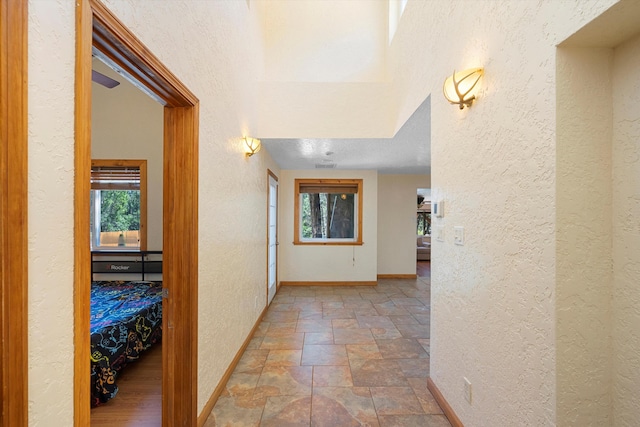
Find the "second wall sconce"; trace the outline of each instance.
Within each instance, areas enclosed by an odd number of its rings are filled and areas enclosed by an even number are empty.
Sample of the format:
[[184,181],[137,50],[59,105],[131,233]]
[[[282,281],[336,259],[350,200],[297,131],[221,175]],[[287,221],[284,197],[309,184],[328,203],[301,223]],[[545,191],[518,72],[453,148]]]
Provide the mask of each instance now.
[[245,149],[246,156],[249,157],[256,153],[260,150],[261,146],[261,142],[259,139],[247,137],[244,137]]
[[458,105],[461,110],[466,106],[470,107],[473,102],[476,98],[475,95],[478,89],[477,85],[480,79],[483,75],[483,68],[473,68],[459,72],[455,72],[445,80],[443,87],[443,92],[445,97],[451,104]]

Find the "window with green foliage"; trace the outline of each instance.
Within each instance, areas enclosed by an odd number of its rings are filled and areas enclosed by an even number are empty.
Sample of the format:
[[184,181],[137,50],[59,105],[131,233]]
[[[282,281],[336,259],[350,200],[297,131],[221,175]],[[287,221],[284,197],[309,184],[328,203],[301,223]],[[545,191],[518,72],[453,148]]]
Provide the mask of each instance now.
[[91,250],[146,250],[146,160],[93,160],[91,175]]
[[417,213],[417,235],[431,235],[431,212],[419,211]]
[[347,244],[354,245],[362,244],[362,180],[332,179],[295,179],[295,235],[294,244]]

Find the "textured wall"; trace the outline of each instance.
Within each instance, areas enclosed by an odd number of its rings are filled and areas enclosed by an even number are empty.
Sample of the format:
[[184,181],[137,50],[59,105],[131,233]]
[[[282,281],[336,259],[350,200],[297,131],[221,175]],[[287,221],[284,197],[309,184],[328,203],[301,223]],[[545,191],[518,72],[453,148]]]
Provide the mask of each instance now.
[[377,274],[416,274],[416,220],[417,188],[430,188],[430,175],[388,175],[380,174],[378,178],[378,224],[377,229],[378,237]]
[[[464,1],[443,3],[435,1],[409,1],[391,45],[391,74],[396,85],[400,122],[411,114],[428,93],[432,93],[432,199],[445,201],[444,218],[433,221],[444,228],[444,242],[432,239],[431,377],[466,426],[554,425],[556,421],[556,347],[555,343],[556,229],[555,63],[556,45],[601,12],[613,1],[564,2],[560,1]],[[471,108],[460,111],[441,96],[443,81],[453,70],[484,65],[485,73],[477,102]],[[465,226],[465,246],[453,244],[453,226]],[[464,399],[463,375],[473,384],[472,404]]]
[[635,425],[640,419],[640,310],[640,290],[638,286],[640,275],[640,112],[637,107],[640,96],[640,38],[636,37],[615,50],[613,66],[613,188],[613,273],[614,277],[613,298],[613,378],[614,385],[613,402],[614,426]]
[[386,62],[387,34],[380,29],[385,28],[388,14],[387,2],[364,0],[351,0],[347,2],[339,0],[303,0],[289,1],[275,0],[268,2],[255,2],[262,15],[262,32],[265,54],[264,80],[284,82],[374,82],[386,79]]
[[[308,170],[301,171],[283,170],[279,183],[279,256],[279,281],[376,281],[377,239],[378,176],[376,171]],[[353,246],[293,245],[294,221],[294,182],[295,178],[326,178],[363,179],[363,246]]]
[[611,226],[611,144],[612,128],[611,61],[613,54],[611,49],[560,48],[557,59],[557,96],[556,245],[557,271],[556,312],[557,425],[611,425],[611,420]]
[[147,159],[147,250],[162,250],[163,212],[162,198],[163,194],[163,106],[142,92],[98,60],[94,59],[94,69],[116,79],[122,83],[113,89],[106,88],[96,83],[92,83],[92,159]]
[[28,266],[29,284],[28,293],[29,373],[29,426],[69,426],[73,424],[73,227],[74,96],[75,19],[73,2],[59,1],[29,1],[28,62],[28,122],[29,130],[28,212],[29,253]]
[[266,215],[267,167],[279,175],[279,170],[265,150],[247,159],[243,153],[241,137],[245,135],[261,137],[255,133],[255,83],[261,70],[262,52],[258,36],[259,28],[255,12],[244,2],[208,2],[176,1],[141,5],[138,0],[113,0],[104,2],[200,100],[199,199],[198,380],[198,413],[202,409],[249,332],[266,303]]

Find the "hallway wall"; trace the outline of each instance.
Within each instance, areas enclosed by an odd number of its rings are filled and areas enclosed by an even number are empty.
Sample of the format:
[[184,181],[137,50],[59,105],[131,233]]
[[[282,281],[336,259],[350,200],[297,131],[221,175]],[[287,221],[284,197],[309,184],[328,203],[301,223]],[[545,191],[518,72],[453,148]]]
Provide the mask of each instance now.
[[[280,199],[279,210],[279,281],[376,281],[377,225],[378,174],[374,170],[282,170],[279,182],[279,195]],[[363,179],[362,245],[294,245],[294,182],[296,178]]]
[[615,48],[613,60],[613,140],[612,161],[613,225],[613,302],[612,306],[613,340],[613,417],[614,425],[632,425],[640,419],[640,394],[638,390],[640,379],[640,291],[638,284],[640,273],[640,111],[638,107],[640,96],[640,37],[636,37]]
[[[262,53],[255,14],[244,1],[222,2],[173,1],[160,3],[112,0],[103,2],[200,100],[199,191],[199,212],[198,414],[203,408],[266,304],[266,245],[267,167],[279,175],[279,169],[265,149],[250,158],[244,155],[241,136],[256,136],[255,84],[260,68],[246,64],[261,64]],[[48,1],[29,0],[29,349],[29,426],[68,426],[73,424],[73,214],[75,3],[66,0]]]
[[[574,3],[558,1],[539,2],[461,1],[446,4],[435,1],[409,1],[390,48],[391,74],[395,85],[400,124],[428,94],[432,94],[431,112],[432,122],[432,201],[444,201],[444,217],[434,219],[433,227],[443,227],[443,241],[432,239],[432,269],[431,378],[466,426],[557,425],[556,398],[556,226],[556,45],[616,2],[609,0]],[[448,103],[441,94],[443,81],[454,71],[473,67],[485,67],[477,101],[462,111]],[[454,226],[464,226],[464,245],[454,245]],[[464,377],[472,383],[472,401],[465,400]]]
[[378,222],[377,226],[378,240],[377,263],[377,274],[416,274],[416,244],[417,226],[416,222],[417,188],[430,188],[430,175],[393,175],[379,174],[378,179]]

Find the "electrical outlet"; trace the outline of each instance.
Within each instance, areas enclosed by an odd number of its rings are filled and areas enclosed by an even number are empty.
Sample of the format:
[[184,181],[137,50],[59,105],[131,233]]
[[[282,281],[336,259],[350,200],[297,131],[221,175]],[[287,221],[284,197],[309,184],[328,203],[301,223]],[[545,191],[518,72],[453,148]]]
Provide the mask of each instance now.
[[472,401],[472,385],[469,380],[465,377],[463,377],[464,383],[464,392],[465,398],[471,405]]

